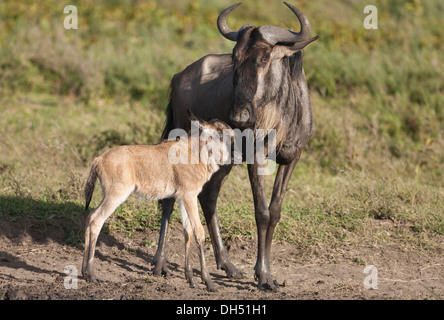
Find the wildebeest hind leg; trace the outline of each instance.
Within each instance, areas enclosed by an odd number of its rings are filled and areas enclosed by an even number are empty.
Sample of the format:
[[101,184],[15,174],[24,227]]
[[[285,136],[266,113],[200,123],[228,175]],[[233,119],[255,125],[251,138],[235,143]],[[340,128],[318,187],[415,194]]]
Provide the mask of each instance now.
[[153,273],[155,275],[162,276],[160,275],[169,276],[170,272],[167,266],[167,263],[165,251],[167,236],[167,231],[170,217],[174,207],[175,199],[173,198],[168,198],[161,201],[162,216],[161,227],[158,244],[158,248],[152,262],[154,266]]

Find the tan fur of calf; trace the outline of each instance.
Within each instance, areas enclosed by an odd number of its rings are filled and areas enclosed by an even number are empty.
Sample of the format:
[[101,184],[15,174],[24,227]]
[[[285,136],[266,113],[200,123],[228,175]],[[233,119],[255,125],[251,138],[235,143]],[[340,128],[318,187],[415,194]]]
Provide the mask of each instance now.
[[[85,235],[85,248],[82,267],[82,273],[87,280],[92,282],[96,280],[93,268],[95,247],[99,233],[105,221],[133,192],[149,199],[156,199],[175,198],[179,204],[185,239],[185,276],[191,286],[195,286],[189,259],[190,255],[190,248],[194,234],[198,246],[203,280],[210,291],[214,291],[216,288],[209,276],[205,263],[204,252],[205,232],[199,218],[197,198],[203,186],[219,168],[219,164],[227,159],[216,159],[216,163],[209,161],[202,161],[202,155],[208,154],[208,150],[212,151],[218,150],[221,157],[229,154],[228,147],[222,138],[223,133],[229,134],[232,144],[234,136],[233,130],[224,122],[215,120],[208,122],[198,119],[190,112],[190,120],[199,121],[199,128],[204,131],[198,136],[190,136],[173,141],[164,141],[156,145],[136,145],[115,147],[105,152],[94,160],[85,188],[86,208],[88,208],[94,190],[96,179],[99,178],[102,189],[103,198],[100,205],[87,217]],[[187,152],[188,160],[186,164],[180,163],[172,164],[169,158],[172,149],[176,152]],[[204,134],[209,128],[218,133],[216,140],[212,134],[210,139]],[[197,156],[201,159],[192,158]]]

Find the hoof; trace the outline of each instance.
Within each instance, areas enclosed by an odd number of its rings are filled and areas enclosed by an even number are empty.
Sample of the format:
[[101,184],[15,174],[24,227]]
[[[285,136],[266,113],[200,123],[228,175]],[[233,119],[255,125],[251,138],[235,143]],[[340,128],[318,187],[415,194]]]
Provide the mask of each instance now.
[[189,283],[190,288],[196,288],[197,286],[196,281],[195,283],[194,278],[190,278],[192,279],[187,279],[188,285]]
[[187,272],[186,270],[185,275],[186,281],[187,281],[191,289],[192,288],[193,288],[197,287],[197,285],[194,279],[192,271]]
[[215,292],[219,289],[218,288],[215,284],[211,282],[212,283],[206,283],[208,293],[209,292]]
[[98,280],[93,271],[88,269],[86,270],[82,270],[82,275],[86,282],[91,283],[97,283],[98,281]]
[[274,292],[278,291],[278,285],[275,280],[271,282],[267,282],[263,283],[259,282],[258,285],[258,289],[262,291],[269,291]]
[[156,276],[162,276],[166,277],[170,276],[170,272],[167,266],[166,260],[161,260],[159,261],[153,261],[152,263],[154,266],[153,271],[153,275]]
[[98,279],[94,276],[88,275],[83,275],[83,276],[86,281],[87,282],[92,284],[96,284],[98,283]]
[[263,274],[261,275],[255,274],[255,280],[258,280],[258,284],[257,288],[260,290],[265,291],[277,291],[278,287],[278,283],[272,279],[271,275],[269,274]]
[[219,268],[225,271],[228,278],[235,279],[240,279],[244,278],[244,277],[243,273],[236,268],[232,263],[228,261],[228,262],[225,263]]

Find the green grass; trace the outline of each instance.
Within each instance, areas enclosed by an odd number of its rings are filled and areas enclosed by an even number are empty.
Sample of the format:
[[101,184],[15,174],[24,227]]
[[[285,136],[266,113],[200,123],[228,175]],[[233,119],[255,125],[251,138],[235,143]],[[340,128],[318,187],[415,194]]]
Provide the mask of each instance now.
[[[304,1],[296,3],[311,21],[313,33],[321,37],[304,51],[304,66],[310,90],[317,130],[306,148],[290,182],[275,237],[279,241],[291,242],[314,253],[319,248],[339,248],[343,246],[374,246],[393,245],[406,250],[442,250],[444,227],[444,91],[443,30],[441,21],[444,8],[440,1],[375,1],[379,15],[379,30],[366,31],[362,25],[365,1],[336,1],[327,5],[321,1]],[[52,1],[7,1],[0,3],[0,219],[15,221],[32,218],[46,225],[58,218],[67,220],[65,231],[67,244],[77,244],[82,242],[82,228],[68,221],[84,219],[83,187],[92,159],[109,147],[124,144],[148,144],[158,142],[164,119],[168,87],[172,76],[197,59],[209,53],[230,53],[234,44],[220,37],[215,22],[218,14],[227,4],[223,1],[85,1],[73,1],[79,10],[79,30],[63,30],[63,3],[55,5]],[[223,189],[218,203],[219,219],[224,239],[240,237],[255,237],[256,232],[251,193],[245,164],[234,168]],[[159,228],[160,218],[156,203],[132,197],[113,214],[107,226],[106,232],[123,232],[131,236],[139,232]],[[229,18],[228,24],[235,29],[246,23],[258,25],[272,24],[297,30],[298,25],[293,15],[281,2],[260,1],[246,2]],[[100,202],[100,189],[97,185],[91,208]],[[269,195],[274,181],[271,176],[266,178]],[[175,210],[172,221],[177,224],[179,216]]]

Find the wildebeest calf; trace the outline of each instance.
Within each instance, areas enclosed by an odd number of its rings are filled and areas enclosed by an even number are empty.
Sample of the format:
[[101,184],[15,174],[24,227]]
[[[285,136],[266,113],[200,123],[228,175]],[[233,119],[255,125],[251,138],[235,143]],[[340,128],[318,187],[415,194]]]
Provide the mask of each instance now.
[[[86,222],[85,239],[85,247],[82,268],[82,273],[87,280],[91,282],[96,281],[93,267],[95,247],[99,233],[105,221],[115,210],[122,203],[134,192],[139,195],[151,199],[175,198],[179,204],[185,239],[185,276],[190,285],[194,288],[195,284],[189,259],[193,233],[197,241],[201,266],[201,276],[209,291],[213,291],[217,288],[212,281],[206,268],[204,253],[205,232],[199,218],[197,198],[203,186],[227,159],[230,152],[228,148],[234,137],[234,132],[224,121],[214,120],[207,122],[197,118],[189,111],[190,120],[197,121],[201,134],[197,136],[189,135],[173,141],[164,141],[155,145],[135,145],[115,147],[105,152],[94,160],[85,188],[86,210],[91,200],[97,177],[101,183],[103,198],[99,206],[89,214]],[[185,150],[187,156],[178,163],[174,164],[171,160],[171,155],[176,156],[179,151],[182,157]],[[226,136],[231,139],[224,141]]]

